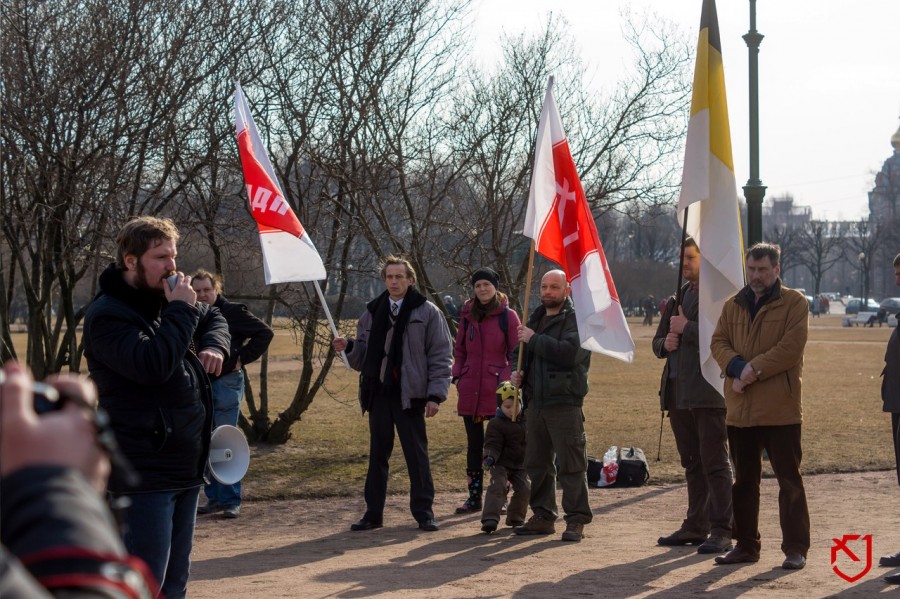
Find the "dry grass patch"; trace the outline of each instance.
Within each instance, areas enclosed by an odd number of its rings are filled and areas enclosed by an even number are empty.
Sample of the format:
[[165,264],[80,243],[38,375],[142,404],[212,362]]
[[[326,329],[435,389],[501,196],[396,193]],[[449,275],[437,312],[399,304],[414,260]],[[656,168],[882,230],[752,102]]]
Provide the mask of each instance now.
[[[892,328],[842,328],[839,315],[812,319],[804,366],[804,473],[819,473],[893,468],[889,416],[881,412],[880,379],[886,343]],[[358,375],[337,364],[322,392],[293,429],[293,438],[283,446],[256,446],[245,486],[248,499],[272,499],[362,494],[368,451],[368,420],[360,415],[356,397]],[[660,461],[656,461],[660,421],[658,391],[662,362],[654,357],[649,345],[655,328],[641,326],[640,317],[629,321],[637,347],[636,358],[631,366],[600,355],[593,355],[590,376],[590,393],[585,402],[589,454],[600,456],[610,444],[642,446],[650,460],[651,482],[672,482],[684,479],[668,422],[664,422]],[[437,417],[428,421],[430,452],[436,488],[441,491],[458,490],[463,500],[465,461],[465,437],[462,422],[455,412],[456,398],[453,391]],[[288,330],[279,329],[270,351],[270,415],[287,407],[297,385],[299,348]],[[409,485],[398,441],[391,462],[391,492],[405,492]],[[258,363],[251,366],[251,373],[258,390]]]
[[[888,416],[881,412],[880,377],[885,346],[891,329],[841,328],[839,316],[812,320],[804,370],[804,472],[813,473],[892,468],[893,463]],[[361,417],[356,400],[356,375],[337,365],[328,380],[327,393],[319,396],[293,430],[293,438],[283,447],[257,448],[245,486],[249,498],[258,499],[331,495],[360,495],[364,481],[368,451],[367,418]],[[660,419],[658,391],[662,362],[653,356],[649,343],[656,328],[642,327],[638,318],[629,321],[637,347],[635,362],[630,365],[596,354],[592,359],[589,395],[585,403],[589,453],[600,456],[610,444],[642,446],[650,461],[652,482],[682,481],[683,475],[668,422],[664,422],[660,462],[656,461]],[[455,413],[456,396],[452,393],[437,418],[428,421],[430,452],[436,488],[441,491],[458,490],[463,500],[465,460],[465,437],[461,419]],[[293,392],[296,370],[279,370],[270,374],[270,394],[277,409],[283,409]],[[408,481],[398,441],[391,462],[391,492],[406,492]]]

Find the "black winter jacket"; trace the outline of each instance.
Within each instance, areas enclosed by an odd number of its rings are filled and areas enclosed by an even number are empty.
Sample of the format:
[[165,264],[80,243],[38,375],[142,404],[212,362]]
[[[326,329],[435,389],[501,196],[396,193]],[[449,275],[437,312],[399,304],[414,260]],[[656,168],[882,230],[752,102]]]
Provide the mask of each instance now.
[[239,358],[243,366],[260,358],[267,349],[274,335],[270,327],[250,312],[244,304],[229,301],[220,293],[213,306],[219,310],[226,320],[231,338],[229,355],[223,364],[222,375],[233,372]]
[[199,302],[194,306],[178,301],[169,303],[162,297],[130,287],[112,264],[100,276],[100,293],[87,310],[84,327],[85,354],[91,376],[99,389],[99,403],[108,413],[119,444],[142,478],[136,489],[124,489],[111,480],[110,490],[117,493],[163,491],[186,489],[202,484],[212,425],[212,400],[210,383],[198,358],[191,348],[192,340],[196,353],[208,348],[219,350],[227,359],[230,339],[226,322],[218,310]]
[[894,329],[889,339],[885,355],[885,366],[882,372],[882,382],[881,391],[883,403],[883,411],[895,413],[900,412],[900,336],[898,336],[899,327]]

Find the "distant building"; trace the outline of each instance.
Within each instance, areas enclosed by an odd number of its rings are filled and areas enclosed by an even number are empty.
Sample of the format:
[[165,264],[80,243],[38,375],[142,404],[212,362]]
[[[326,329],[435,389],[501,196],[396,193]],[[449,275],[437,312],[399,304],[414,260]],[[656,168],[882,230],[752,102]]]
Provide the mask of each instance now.
[[782,196],[771,198],[763,207],[763,219],[764,227],[770,229],[774,227],[782,228],[802,228],[809,224],[812,217],[812,211],[811,206],[795,205],[793,196],[788,193]]
[[[776,228],[783,229],[804,228],[812,219],[812,207],[803,205],[795,205],[793,196],[789,193],[784,195],[767,198],[762,207],[763,215],[764,240],[771,241],[771,231]],[[747,206],[743,198],[738,198],[743,230],[747,231]]]
[[900,127],[891,138],[891,144],[893,148],[893,154],[884,163],[881,170],[876,175],[874,188],[869,193],[869,208],[873,223],[884,223],[900,217]]

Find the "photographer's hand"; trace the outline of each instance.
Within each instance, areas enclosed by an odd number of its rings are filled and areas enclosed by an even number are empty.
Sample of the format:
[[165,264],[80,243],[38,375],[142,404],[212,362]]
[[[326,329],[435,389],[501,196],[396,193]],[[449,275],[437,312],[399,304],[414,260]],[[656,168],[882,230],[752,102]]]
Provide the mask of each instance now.
[[80,471],[98,492],[104,491],[110,470],[109,460],[97,444],[94,423],[88,410],[93,409],[97,404],[96,389],[86,378],[62,374],[48,382],[62,394],[78,400],[67,402],[61,410],[46,413],[40,416],[34,411],[32,389],[33,381],[30,375],[13,361],[3,366],[5,380],[0,386],[0,478],[27,466],[52,465],[70,467]]

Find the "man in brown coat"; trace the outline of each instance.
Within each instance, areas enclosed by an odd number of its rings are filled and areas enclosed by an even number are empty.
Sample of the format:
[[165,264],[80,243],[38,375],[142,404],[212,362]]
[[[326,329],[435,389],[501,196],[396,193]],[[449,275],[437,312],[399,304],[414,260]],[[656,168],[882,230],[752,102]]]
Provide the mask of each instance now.
[[779,510],[783,539],[781,547],[786,557],[782,565],[786,570],[804,568],[810,543],[809,513],[800,469],[801,457],[801,377],[804,351],[808,332],[808,302],[800,292],[783,286],[780,277],[780,249],[777,245],[760,243],[747,250],[746,265],[748,285],[725,304],[711,342],[712,355],[725,374],[726,420],[730,450],[735,469],[735,482],[732,489],[735,549],[715,559],[718,564],[731,564],[758,561],[761,547],[758,525],[762,451],[766,451],[779,485]]

